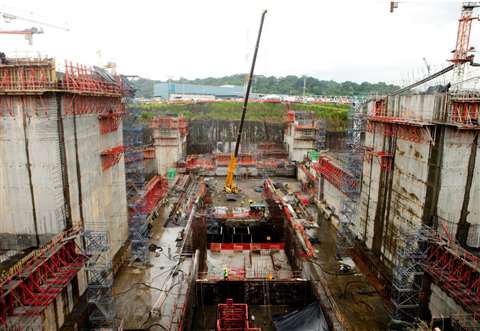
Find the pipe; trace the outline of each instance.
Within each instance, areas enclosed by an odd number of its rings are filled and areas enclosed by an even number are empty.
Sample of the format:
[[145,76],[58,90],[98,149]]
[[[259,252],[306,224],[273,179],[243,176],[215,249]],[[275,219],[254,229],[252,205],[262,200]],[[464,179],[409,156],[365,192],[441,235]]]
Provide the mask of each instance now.
[[455,65],[451,65],[425,78],[419,81],[407,86],[394,91],[390,94],[387,96],[394,96],[407,91],[411,89],[429,81],[446,73],[454,69]]

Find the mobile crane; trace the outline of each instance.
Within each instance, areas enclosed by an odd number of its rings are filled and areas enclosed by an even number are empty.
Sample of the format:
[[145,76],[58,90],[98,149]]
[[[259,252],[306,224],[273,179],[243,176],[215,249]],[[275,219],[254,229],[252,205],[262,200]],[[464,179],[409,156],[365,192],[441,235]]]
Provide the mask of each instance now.
[[236,170],[239,150],[244,123],[252,81],[258,51],[264,20],[267,10],[264,10],[262,15],[255,48],[250,71],[248,78],[242,110],[240,125],[238,131],[234,153],[231,156],[228,167],[226,179],[225,183],[224,188],[225,193],[230,194],[234,194],[238,193],[238,188],[234,182],[234,175]]

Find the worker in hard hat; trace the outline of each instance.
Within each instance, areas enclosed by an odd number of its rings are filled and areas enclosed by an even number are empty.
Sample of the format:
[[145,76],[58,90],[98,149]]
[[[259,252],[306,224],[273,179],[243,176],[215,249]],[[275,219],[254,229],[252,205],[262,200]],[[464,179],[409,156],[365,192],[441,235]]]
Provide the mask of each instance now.
[[223,276],[224,280],[228,280],[229,275],[228,271],[228,267],[226,266],[224,266],[223,272]]

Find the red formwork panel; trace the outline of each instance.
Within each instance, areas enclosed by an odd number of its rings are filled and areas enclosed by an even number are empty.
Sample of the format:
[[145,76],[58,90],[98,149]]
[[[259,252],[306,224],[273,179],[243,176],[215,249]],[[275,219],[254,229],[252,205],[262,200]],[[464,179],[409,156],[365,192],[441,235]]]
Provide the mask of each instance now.
[[70,61],[65,61],[65,78],[59,81],[59,88],[69,91],[78,93],[120,96],[123,94],[123,85],[120,77],[116,76],[112,76],[112,80],[106,80],[96,72],[93,68],[79,64],[74,64]]
[[276,243],[208,243],[208,249],[213,251],[232,250],[284,250],[286,244],[282,242]]
[[334,163],[331,159],[326,156],[321,156],[318,161],[319,162],[312,165],[313,169],[320,175],[324,176],[326,180],[336,187],[341,191],[348,194],[348,192],[356,191],[360,185],[359,181],[342,169],[336,165]]
[[146,213],[149,214],[153,210],[160,200],[161,200],[167,195],[168,191],[168,183],[165,177],[161,176],[155,176],[147,183],[146,187],[146,191],[143,200],[144,198]]
[[227,304],[218,304],[217,309],[217,331],[245,331],[249,329],[248,324],[248,304],[234,304],[232,299],[227,299]]
[[124,112],[109,112],[102,114],[98,115],[100,132],[103,135],[112,132],[117,131],[118,128],[120,124],[122,116],[124,115]]
[[114,165],[118,163],[121,158],[121,157],[125,150],[125,147],[122,145],[118,146],[116,146],[106,150],[101,153],[102,163],[102,170],[105,171]]
[[476,256],[454,243],[452,239],[446,239],[436,235],[432,235],[427,242],[426,256],[422,263],[423,270],[431,275],[433,281],[444,291],[467,311],[472,313],[473,318],[480,323],[480,259]]
[[79,232],[76,228],[60,234],[45,246],[29,255],[21,261],[19,266],[15,268],[13,272],[4,276],[0,283],[0,325],[6,325],[9,317],[22,316],[39,316],[47,306],[51,304],[84,265],[87,258],[77,246],[74,240]]

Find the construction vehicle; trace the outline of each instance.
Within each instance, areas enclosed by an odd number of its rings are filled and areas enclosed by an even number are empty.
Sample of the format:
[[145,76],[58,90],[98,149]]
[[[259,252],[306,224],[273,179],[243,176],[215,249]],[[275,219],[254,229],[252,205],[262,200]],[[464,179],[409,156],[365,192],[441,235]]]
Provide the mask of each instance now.
[[224,190],[227,194],[234,195],[238,194],[238,188],[234,182],[234,176],[236,169],[237,165],[237,161],[241,140],[245,117],[247,109],[248,102],[253,76],[258,50],[265,16],[267,12],[265,9],[262,14],[255,48],[250,71],[248,78],[247,83],[243,105],[241,119],[236,141],[235,149],[232,155],[228,166],[226,179],[225,183]]

